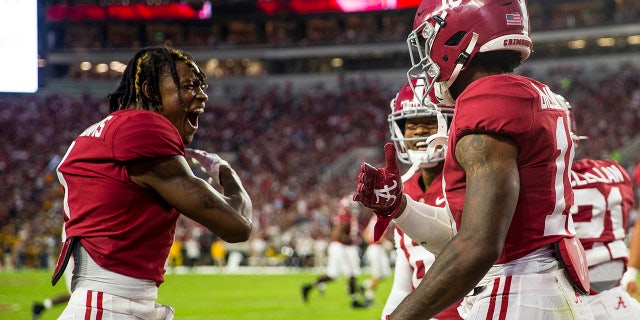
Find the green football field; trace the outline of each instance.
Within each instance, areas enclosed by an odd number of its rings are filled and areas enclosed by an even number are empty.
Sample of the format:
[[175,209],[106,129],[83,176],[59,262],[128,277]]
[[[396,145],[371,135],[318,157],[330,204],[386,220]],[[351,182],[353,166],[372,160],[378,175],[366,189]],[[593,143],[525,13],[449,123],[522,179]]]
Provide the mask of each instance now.
[[[176,310],[176,319],[201,320],[207,319],[234,320],[265,319],[287,320],[292,319],[346,319],[350,320],[371,319],[378,319],[392,283],[391,278],[382,281],[379,285],[374,303],[366,309],[351,309],[344,278],[328,284],[324,295],[314,290],[310,295],[310,301],[306,304],[301,301],[301,284],[314,281],[318,274],[309,272],[297,272],[287,274],[202,274],[190,273],[166,275],[165,283],[160,287],[158,302],[173,306]],[[60,294],[67,291],[61,281],[55,288],[50,285],[50,270],[22,270],[11,272],[0,272],[0,320],[9,320],[31,319],[31,305],[35,301]],[[57,318],[65,306],[57,306],[43,313],[42,320]],[[359,283],[365,278],[364,274]]]

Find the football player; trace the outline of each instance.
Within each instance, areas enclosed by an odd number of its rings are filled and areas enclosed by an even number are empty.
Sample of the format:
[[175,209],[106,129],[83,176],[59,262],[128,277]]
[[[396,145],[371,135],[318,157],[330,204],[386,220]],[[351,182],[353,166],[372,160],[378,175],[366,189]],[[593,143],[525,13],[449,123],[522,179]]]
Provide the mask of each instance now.
[[[404,186],[404,193],[416,201],[439,207],[445,207],[445,201],[442,186],[442,175],[443,161],[445,157],[448,129],[453,113],[453,107],[436,106],[431,104],[435,99],[433,91],[429,92],[429,99],[422,99],[425,95],[423,84],[419,85],[417,79],[412,79],[412,83],[405,83],[391,102],[391,112],[388,118],[391,139],[396,149],[398,159],[411,167],[402,178]],[[404,298],[418,286],[427,271],[435,260],[435,256],[413,240],[396,225],[394,229],[394,238],[396,253],[393,284],[382,313],[382,318],[391,313]],[[462,319],[459,315],[457,309],[458,304],[454,304],[433,318],[438,319]]]
[[375,292],[380,282],[391,275],[391,265],[389,257],[389,247],[394,245],[389,241],[386,230],[383,236],[376,240],[374,240],[374,227],[377,219],[374,213],[370,218],[362,233],[363,240],[367,245],[364,255],[365,264],[369,266],[370,277],[361,282],[364,289],[365,303],[370,304],[374,302]]
[[[417,202],[403,195],[394,146],[385,145],[386,166],[378,169],[364,162],[354,197],[382,218],[380,229],[392,219],[416,241],[428,245],[437,258],[417,288],[403,300],[388,319],[429,319],[464,297],[459,309],[460,316],[466,319],[594,319],[579,293],[589,290],[588,274],[584,250],[575,235],[570,209],[573,199],[569,176],[573,150],[566,114],[546,85],[533,79],[513,74],[513,70],[530,55],[532,47],[529,31],[529,20],[524,0],[425,0],[418,6],[412,31],[408,38],[413,66],[407,76],[425,81],[427,91],[434,87],[439,103],[455,106],[443,171],[446,209]],[[453,228],[446,226],[449,219]]]
[[63,275],[65,282],[67,292],[59,294],[53,297],[44,299],[43,301],[35,302],[32,305],[32,320],[39,320],[42,315],[45,311],[50,309],[55,306],[63,304],[68,302],[71,296],[70,294],[71,290],[71,284],[73,269],[74,262],[72,257],[70,257],[70,260],[65,270],[63,271]]
[[252,203],[235,170],[216,154],[191,149],[190,154],[201,163],[216,186],[194,175],[186,159],[185,145],[192,141],[197,130],[199,115],[204,112],[207,99],[205,77],[189,53],[174,48],[159,46],[143,48],[128,62],[119,86],[109,97],[110,114],[81,133],[70,146],[58,167],[58,178],[65,191],[64,202],[65,240],[52,282],[57,282],[72,255],[74,262],[71,299],[59,319],[174,319],[173,308],[156,302],[159,287],[164,281],[164,265],[174,238],[177,218],[182,214],[199,223],[229,243],[247,241],[252,229]]
[[[590,278],[590,295],[584,297],[596,320],[619,319],[640,319],[640,303],[631,297],[620,284],[626,266],[628,251],[625,241],[626,227],[634,202],[633,184],[625,169],[615,160],[580,159],[573,162],[571,169],[571,184],[574,193],[575,201],[571,209],[577,234],[586,251]],[[574,110],[564,97],[557,95],[557,99],[563,104],[568,115],[574,146],[578,146],[580,140],[587,138],[577,135],[576,121],[573,115]]]
[[343,197],[339,202],[337,215],[333,216],[333,225],[331,233],[331,241],[327,249],[327,264],[326,273],[318,277],[314,283],[304,284],[302,287],[302,297],[304,302],[308,301],[309,295],[314,288],[323,292],[327,283],[335,280],[342,276],[347,278],[348,291],[351,301],[352,308],[361,308],[369,306],[363,300],[358,298],[363,292],[357,284],[357,279],[361,274],[361,261],[358,247],[359,233],[359,227],[354,211],[359,209],[357,204],[348,197]]

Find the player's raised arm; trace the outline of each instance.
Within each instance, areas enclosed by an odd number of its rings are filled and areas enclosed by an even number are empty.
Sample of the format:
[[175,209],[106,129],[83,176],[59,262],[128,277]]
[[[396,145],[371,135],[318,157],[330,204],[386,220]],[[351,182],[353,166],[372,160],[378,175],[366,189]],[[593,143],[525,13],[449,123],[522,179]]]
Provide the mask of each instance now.
[[392,219],[398,215],[406,205],[406,201],[402,192],[403,187],[398,167],[395,148],[390,142],[384,146],[384,150],[386,163],[384,168],[377,168],[363,161],[361,167],[361,171],[358,177],[358,185],[355,193],[353,199],[361,203],[366,207],[372,209],[378,218],[374,228],[374,241],[378,240]]
[[251,222],[252,204],[250,199],[235,171],[226,163],[218,166],[219,173],[219,180],[223,186],[223,194],[221,194],[204,180],[197,177],[193,174],[185,158],[181,156],[175,156],[169,158],[138,163],[129,166],[132,180],[138,183],[146,185],[153,189],[167,202],[183,214],[206,227],[227,242],[238,242],[245,241],[249,238],[252,226]]
[[374,240],[377,241],[387,227],[391,220],[395,220],[396,224],[413,239],[434,254],[438,254],[455,233],[450,215],[445,208],[437,207],[415,201],[405,195],[402,191],[403,187],[398,167],[395,148],[392,143],[387,143],[384,148],[386,164],[384,168],[376,168],[365,162],[361,165],[361,171],[358,178],[359,182],[353,199],[361,203],[366,207],[372,209],[377,216],[377,220],[374,229]]

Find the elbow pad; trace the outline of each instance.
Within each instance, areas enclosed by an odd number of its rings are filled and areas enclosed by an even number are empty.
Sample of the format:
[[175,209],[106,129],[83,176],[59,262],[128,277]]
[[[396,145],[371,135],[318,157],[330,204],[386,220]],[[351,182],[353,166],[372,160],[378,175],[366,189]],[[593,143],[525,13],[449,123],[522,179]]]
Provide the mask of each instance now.
[[454,219],[446,208],[437,207],[417,202],[409,197],[407,197],[407,203],[406,207],[402,214],[394,221],[399,228],[415,241],[421,244],[427,250],[437,256],[448,242],[452,239],[456,232]]

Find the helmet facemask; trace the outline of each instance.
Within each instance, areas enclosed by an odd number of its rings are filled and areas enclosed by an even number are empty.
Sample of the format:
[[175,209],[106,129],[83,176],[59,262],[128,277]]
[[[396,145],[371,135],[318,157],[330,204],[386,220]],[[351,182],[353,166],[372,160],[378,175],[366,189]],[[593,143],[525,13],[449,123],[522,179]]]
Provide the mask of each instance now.
[[415,142],[415,146],[420,149],[408,149],[407,151],[410,163],[419,163],[419,168],[427,168],[436,166],[437,164],[445,159],[448,137],[448,124],[442,112],[436,110],[436,115],[438,123],[438,131],[434,134],[425,137],[413,138],[407,138],[406,140]]
[[407,77],[415,95],[420,96],[416,91],[412,79],[419,79],[418,83],[423,83],[425,87],[424,92],[429,92],[433,89],[435,81],[440,75],[440,67],[430,58],[431,47],[440,25],[433,27],[428,21],[424,21],[419,27],[410,32],[407,41],[412,66],[407,73]]
[[[433,88],[436,97],[439,103],[445,105],[455,105],[455,100],[449,89],[454,82],[465,65],[469,60],[474,49],[478,41],[479,35],[476,33],[472,33],[468,44],[464,51],[460,52],[455,62],[455,67],[450,76],[446,79],[439,79],[441,72],[440,68],[437,64],[431,57],[431,48],[440,29],[447,25],[445,20],[447,13],[445,10],[440,16],[436,15],[431,19],[427,19],[417,28],[410,33],[407,40],[412,66],[406,74],[409,79],[422,77],[431,78],[431,80],[425,79],[424,81],[428,84],[429,89]],[[431,20],[435,21],[435,28],[429,21]]]

